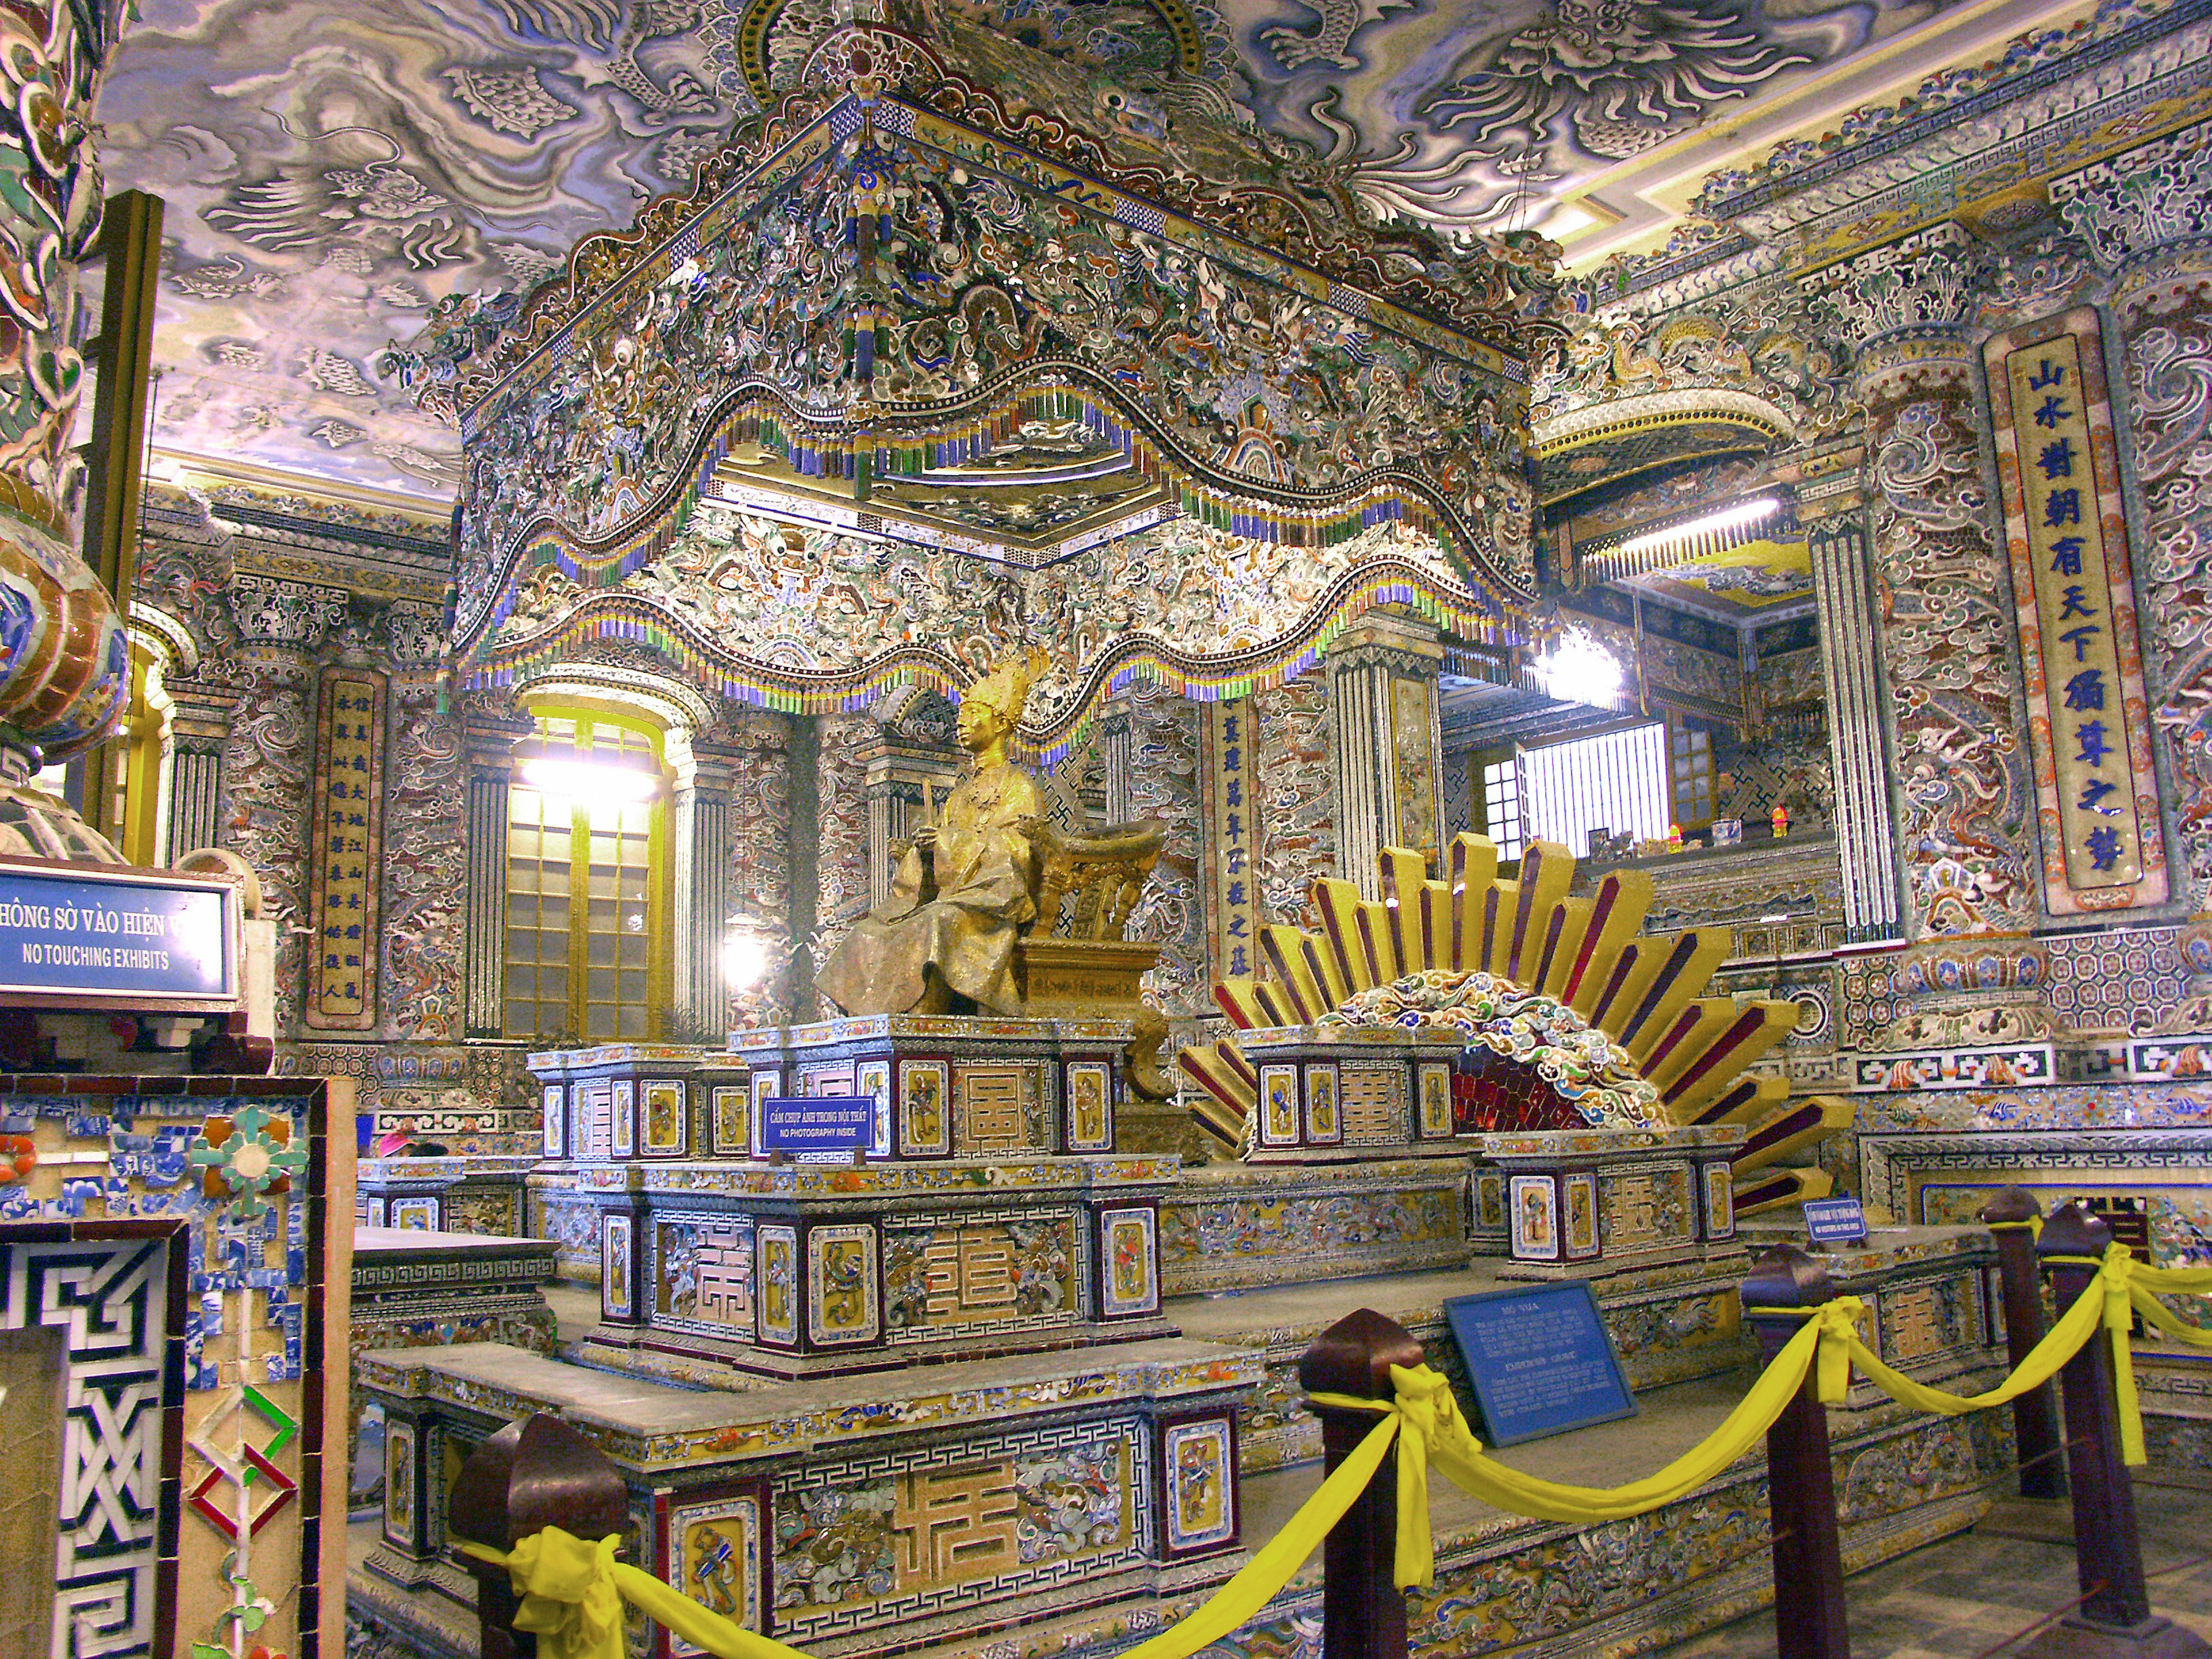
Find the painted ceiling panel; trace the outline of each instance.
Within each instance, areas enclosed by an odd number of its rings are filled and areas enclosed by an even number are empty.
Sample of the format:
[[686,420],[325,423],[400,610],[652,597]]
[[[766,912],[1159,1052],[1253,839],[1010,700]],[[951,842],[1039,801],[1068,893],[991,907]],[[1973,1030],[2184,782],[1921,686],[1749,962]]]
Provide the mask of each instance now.
[[139,187],[167,200],[165,279],[155,357],[164,371],[154,431],[157,446],[415,493],[448,496],[458,475],[458,436],[379,374],[376,359],[390,341],[412,337],[435,301],[453,294],[526,287],[544,276],[586,231],[629,224],[640,202],[680,182],[729,123],[754,107],[740,78],[717,67],[717,43],[696,6],[608,0],[391,0],[353,7],[319,0],[150,0],[116,52],[99,105],[110,188]]
[[[448,496],[458,469],[456,434],[416,410],[377,362],[449,295],[528,289],[586,232],[628,227],[644,199],[677,185],[773,85],[788,84],[809,44],[854,9],[848,0],[149,0],[113,59],[98,110],[109,185],[149,190],[168,202],[156,446],[422,495]],[[1639,161],[1749,105],[1783,108],[1811,78],[1950,15],[1942,0],[901,0],[917,24],[980,23],[1058,56],[1080,76],[1091,107],[1074,113],[1176,155],[1176,115],[1195,106],[1237,115],[1256,143],[1302,148],[1337,167],[1376,209],[1455,231],[1567,228],[1655,213],[1632,176]]]

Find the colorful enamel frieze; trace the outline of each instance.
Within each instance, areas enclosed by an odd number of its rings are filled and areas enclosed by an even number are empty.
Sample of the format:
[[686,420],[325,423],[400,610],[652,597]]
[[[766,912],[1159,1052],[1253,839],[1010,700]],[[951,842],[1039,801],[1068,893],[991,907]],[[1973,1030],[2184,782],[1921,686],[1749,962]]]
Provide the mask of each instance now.
[[1984,346],[2041,810],[2045,902],[2056,915],[2163,904],[2169,892],[2126,526],[2096,311],[2083,307],[2052,321],[1996,336]]
[[774,1096],[865,1097],[876,1102],[876,1122],[864,1156],[872,1160],[924,1160],[1037,1153],[1098,1154],[1112,1150],[1114,1115],[1122,1100],[1121,1056],[1133,1033],[1124,1021],[898,1017],[832,1020],[803,1026],[732,1033],[726,1063],[744,1067],[750,1077],[756,1155],[766,1150],[758,1139],[759,1103]]
[[328,1085],[286,1079],[0,1078],[0,1358],[28,1348],[58,1409],[47,1425],[56,1462],[42,1469],[39,1441],[10,1442],[9,1456],[27,1492],[58,1478],[60,1502],[46,1508],[46,1562],[35,1594],[65,1653],[149,1659],[208,1644],[216,1652],[243,1651],[233,1634],[289,1654],[331,1650],[337,1598],[317,1600],[310,1586],[334,1583],[343,1565],[342,1460],[324,1451],[331,1412],[342,1425],[345,1348],[344,1285],[326,1303],[328,1252],[325,1141]]
[[514,1237],[524,1236],[526,1178],[538,1162],[535,1158],[479,1154],[467,1157],[413,1158],[365,1160],[356,1165],[355,1218],[362,1224],[373,1227]]
[[313,878],[309,915],[308,989],[301,1016],[307,1024],[319,1029],[367,1030],[376,1024],[376,988],[380,974],[379,915],[386,685],[382,674],[342,668],[325,671],[319,684],[315,790],[311,801]]
[[532,1054],[527,1062],[542,1103],[544,1150],[547,1158],[624,1162],[672,1159],[692,1156],[748,1156],[753,1148],[750,1081],[745,1067],[709,1050],[666,1044],[617,1043]]
[[1257,858],[1261,823],[1257,721],[1250,698],[1237,698],[1203,710],[1206,735],[1203,750],[1212,808],[1207,815],[1209,890],[1207,899],[1209,960],[1226,965],[1229,975],[1249,975],[1255,968],[1258,931],[1263,919]]
[[[611,1455],[631,1486],[637,1528],[628,1553],[684,1594],[768,1635],[805,1644],[957,1612],[991,1611],[1045,1590],[1064,1589],[1091,1603],[1156,1595],[1166,1568],[1202,1583],[1227,1568],[1188,1569],[1235,1547],[1241,1534],[1235,1413],[1261,1373],[1262,1356],[1218,1345],[1165,1341],[908,1370],[840,1382],[781,1384],[743,1394],[676,1389],[551,1362],[519,1349],[485,1346],[365,1356],[362,1382],[386,1419],[389,1455],[381,1541],[354,1588],[374,1606],[380,1584],[457,1595],[433,1569],[446,1546],[443,1495],[470,1449],[508,1419],[538,1411],[556,1411]],[[695,1651],[666,1632],[645,1631],[645,1653],[684,1659]]]
[[1184,1170],[1161,1201],[1159,1228],[1163,1282],[1168,1295],[1182,1296],[1463,1266],[1468,1258],[1468,1172],[1463,1158],[1367,1159],[1308,1166],[1284,1164],[1210,1164]]

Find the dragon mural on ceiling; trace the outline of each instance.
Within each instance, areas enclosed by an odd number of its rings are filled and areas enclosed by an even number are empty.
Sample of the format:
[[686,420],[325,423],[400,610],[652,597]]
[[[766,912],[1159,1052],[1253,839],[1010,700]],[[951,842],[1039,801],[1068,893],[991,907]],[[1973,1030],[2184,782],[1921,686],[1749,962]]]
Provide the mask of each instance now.
[[[644,202],[689,183],[736,125],[757,114],[824,35],[855,14],[850,0],[147,0],[115,52],[96,111],[111,187],[149,190],[168,203],[155,441],[164,447],[444,499],[459,483],[459,440],[377,365],[388,344],[410,342],[441,300],[527,292],[589,233],[626,229]],[[1063,64],[1070,117],[1205,172],[1218,158],[1176,149],[1199,126],[1339,177],[1371,209],[1457,234],[1540,224],[1548,204],[1603,167],[1687,131],[1718,106],[1777,89],[1936,15],[1942,1],[1514,0],[1474,9],[1446,0],[907,0],[917,29],[989,33]]]

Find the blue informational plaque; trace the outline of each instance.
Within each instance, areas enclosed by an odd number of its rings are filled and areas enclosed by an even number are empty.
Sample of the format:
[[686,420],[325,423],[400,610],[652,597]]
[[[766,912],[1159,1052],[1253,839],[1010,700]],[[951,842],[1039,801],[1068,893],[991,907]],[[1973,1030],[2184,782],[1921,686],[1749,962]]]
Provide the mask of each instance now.
[[1588,1282],[1566,1280],[1447,1299],[1443,1307],[1475,1394],[1481,1419],[1477,1433],[1489,1445],[1505,1446],[1634,1415],[1636,1407]]
[[109,873],[100,869],[0,860],[0,994],[20,1005],[235,1007],[240,999],[236,890],[227,883],[133,870]]
[[1810,1244],[1818,1245],[1847,1244],[1863,1242],[1869,1234],[1861,1201],[1855,1197],[1832,1199],[1805,1200],[1802,1206]]
[[762,1102],[763,1149],[789,1153],[833,1152],[866,1149],[872,1145],[876,1105],[873,1097],[767,1097]]

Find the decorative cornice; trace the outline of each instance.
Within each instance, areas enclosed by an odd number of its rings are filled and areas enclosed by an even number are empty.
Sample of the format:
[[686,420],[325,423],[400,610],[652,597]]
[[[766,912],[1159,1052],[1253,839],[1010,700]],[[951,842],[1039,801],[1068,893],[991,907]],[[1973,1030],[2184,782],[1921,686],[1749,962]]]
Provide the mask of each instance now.
[[1936,335],[1971,326],[1994,276],[1994,259],[1987,246],[1955,223],[1945,222],[1805,279],[1806,290],[1832,301],[1863,348],[1893,334]]
[[1795,438],[1796,423],[1788,413],[1766,399],[1749,392],[1723,387],[1690,387],[1625,397],[1576,409],[1536,423],[1531,434],[1539,455],[1549,455],[1627,432],[1718,417],[1761,429],[1770,440],[1785,443]]
[[2207,164],[2206,143],[2212,139],[2212,121],[2179,131],[2050,181],[2050,198],[2069,230],[2085,242],[2106,270],[2116,270],[2130,258],[2168,245],[2212,233],[2212,164]]

